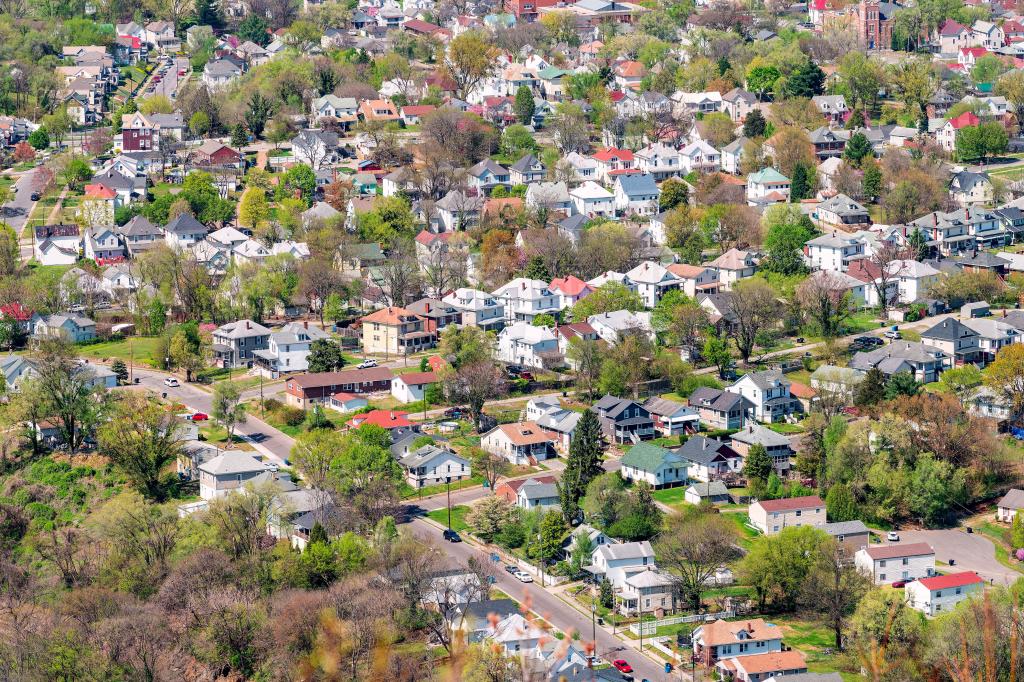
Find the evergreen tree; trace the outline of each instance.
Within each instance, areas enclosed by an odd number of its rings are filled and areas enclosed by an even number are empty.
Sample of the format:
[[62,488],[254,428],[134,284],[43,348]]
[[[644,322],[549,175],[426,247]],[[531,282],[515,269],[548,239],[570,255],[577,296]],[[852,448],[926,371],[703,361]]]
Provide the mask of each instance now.
[[918,260],[922,260],[928,257],[930,249],[927,245],[927,240],[920,228],[915,228],[914,232],[912,232],[908,239],[908,245],[914,255],[914,259]]
[[535,111],[535,105],[532,93],[527,86],[523,85],[518,88],[516,92],[513,108],[518,121],[523,125],[531,125]]
[[885,381],[885,377],[879,369],[873,367],[866,374],[864,378],[857,387],[854,401],[856,406],[861,407],[865,407],[875,405],[885,399],[885,394],[886,388]]
[[307,357],[308,371],[314,373],[327,372],[340,370],[346,362],[340,346],[335,342],[329,339],[316,339],[310,346],[310,351]]
[[791,184],[791,194],[790,201],[796,203],[811,196],[811,190],[806,166],[802,163],[797,163],[794,168]]
[[885,387],[885,399],[892,400],[902,397],[910,397],[918,394],[921,388],[921,384],[917,381],[912,373],[908,371],[903,371],[895,373],[891,376]]
[[196,25],[207,25],[214,29],[224,28],[224,20],[219,3],[215,0],[196,0],[195,7]]
[[254,137],[259,138],[263,133],[266,123],[272,112],[272,107],[270,101],[263,97],[261,92],[255,91],[249,101],[248,108],[244,116],[246,125]]
[[327,543],[329,540],[327,533],[323,525],[318,521],[316,521],[310,532],[309,540],[307,544],[311,545],[315,543]]
[[599,601],[604,608],[612,608],[614,605],[614,596],[613,587],[610,581],[606,577],[600,582],[599,595]]
[[1012,549],[1016,550],[1024,547],[1024,515],[1019,511],[1014,515],[1011,527],[1010,540]]
[[600,425],[596,415],[592,410],[588,409],[582,413],[570,446],[565,469],[558,485],[561,506],[564,519],[571,524],[578,516],[580,499],[584,494],[589,483],[601,473],[601,440]]
[[820,95],[824,90],[825,75],[821,68],[814,61],[809,59],[803,65],[796,68],[787,81],[785,89],[788,96],[793,97],[803,97],[810,98],[816,95]]
[[239,24],[236,33],[240,39],[250,41],[262,47],[267,45],[269,41],[269,24],[265,19],[257,14],[249,13]]
[[311,431],[319,429],[331,429],[334,425],[326,416],[321,405],[316,404],[308,414],[306,422],[307,430]]
[[112,371],[117,377],[118,383],[121,384],[127,383],[129,377],[129,373],[126,364],[121,359],[115,359],[111,366]]
[[852,521],[860,518],[856,501],[851,490],[848,485],[840,483],[832,486],[829,490],[825,500],[828,520],[832,522]]
[[867,157],[873,155],[873,150],[870,142],[863,133],[857,132],[851,136],[844,149],[843,158],[856,167],[860,167],[863,160]]
[[233,128],[231,133],[230,142],[232,146],[238,148],[246,146],[248,143],[248,135],[245,127],[242,123],[238,123]]
[[531,279],[541,280],[546,282],[550,280],[551,276],[546,267],[541,256],[531,256],[521,276]]
[[774,471],[774,464],[765,447],[760,444],[755,444],[750,449],[745,460],[743,473],[750,481],[759,481],[764,485]]
[[430,371],[429,361],[427,357],[422,357],[419,366],[419,371],[424,373]]
[[873,161],[864,164],[862,180],[862,191],[865,197],[869,201],[873,201],[880,195],[882,187],[882,172],[878,164]]
[[747,116],[744,122],[743,129],[743,136],[749,138],[760,138],[765,136],[767,126],[767,122],[759,109],[753,109]]

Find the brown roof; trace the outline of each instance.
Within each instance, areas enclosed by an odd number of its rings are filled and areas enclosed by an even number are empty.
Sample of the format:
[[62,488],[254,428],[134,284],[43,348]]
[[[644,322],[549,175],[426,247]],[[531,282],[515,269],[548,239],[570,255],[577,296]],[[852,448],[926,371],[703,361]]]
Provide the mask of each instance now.
[[432,384],[438,381],[437,375],[433,372],[415,372],[400,375],[395,379],[401,379],[406,385],[415,385]]
[[801,497],[770,500],[762,500],[757,503],[767,512],[779,512],[818,507],[825,507],[824,503],[819,496],[815,495]]
[[[720,620],[703,625],[701,629],[701,636],[704,646],[716,646],[726,644],[732,644],[743,641],[759,641],[779,639],[783,639],[783,632],[778,626],[766,623],[763,619],[756,618],[737,621],[728,621]],[[738,635],[739,631],[746,631],[748,635],[741,640]]]
[[807,665],[803,654],[797,650],[783,651],[735,657],[734,663],[745,670],[748,675],[760,674],[800,669],[806,669]]
[[812,399],[818,394],[813,388],[799,382],[793,381],[790,386],[790,394],[799,399]]
[[543,475],[505,481],[501,486],[506,486],[514,492],[518,493],[518,490],[527,482],[532,481],[543,484],[551,484],[556,482],[556,477],[552,475]]
[[374,383],[392,379],[392,372],[388,368],[376,367],[375,368],[357,369],[338,372],[328,372],[303,374],[289,378],[288,381],[303,389],[316,388],[326,386],[365,383]]
[[506,435],[514,445],[529,445],[542,443],[557,440],[555,436],[550,432],[542,428],[534,422],[517,422],[517,423],[498,425],[496,428]]
[[922,542],[917,543],[884,545],[883,546],[867,547],[865,549],[869,557],[875,560],[896,558],[914,556],[921,556],[934,555],[934,550],[928,543]]
[[672,264],[667,266],[666,269],[673,274],[684,279],[696,278],[702,274],[706,268],[705,267],[679,263],[680,264]]
[[416,315],[410,311],[401,307],[390,306],[386,308],[383,308],[361,318],[360,322],[370,322],[391,325],[397,325],[402,323],[404,318],[411,319],[415,319]]

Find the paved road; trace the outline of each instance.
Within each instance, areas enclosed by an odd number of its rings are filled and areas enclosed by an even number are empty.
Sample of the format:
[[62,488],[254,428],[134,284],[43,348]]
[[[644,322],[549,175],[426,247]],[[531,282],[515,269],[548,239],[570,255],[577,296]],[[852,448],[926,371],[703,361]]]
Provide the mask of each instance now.
[[[592,641],[593,628],[591,618],[563,602],[559,597],[535,583],[522,583],[503,570],[499,564],[495,573],[496,587],[521,603],[528,604],[532,610],[555,628],[565,633],[580,632],[580,642]],[[649,659],[602,627],[596,627],[597,656],[607,660],[625,658],[634,669],[635,680],[647,679],[651,682],[666,682],[670,679],[679,680],[679,671],[666,676],[662,665]],[[454,563],[464,564],[472,555],[489,562],[490,553],[484,549],[467,542],[453,544],[444,543],[443,552]],[[441,532],[438,527],[418,517],[409,524],[416,536],[439,545]]]
[[[162,76],[161,82],[153,84],[153,79],[159,72],[159,68],[166,63],[161,59],[157,67],[144,89],[145,96],[162,95],[172,100],[177,96],[180,83],[184,82],[188,78],[190,70],[189,60],[184,57],[177,57]],[[181,70],[185,70],[187,74],[179,80],[177,73]]]
[[950,559],[955,559],[955,565],[947,570],[952,572],[961,571],[973,571],[982,577],[999,585],[1007,585],[1015,581],[1023,575],[1000,564],[995,557],[995,547],[991,541],[979,533],[968,534],[962,529],[946,529],[944,530],[905,530],[899,531],[902,543],[917,542],[926,542],[932,546],[935,551],[936,560],[948,563]]
[[[31,198],[33,191],[33,184],[36,170],[33,169],[22,174],[13,186],[15,198],[0,209],[0,220],[7,223],[20,236],[35,203]],[[21,257],[24,262],[32,257],[32,242],[29,240],[21,244]]]

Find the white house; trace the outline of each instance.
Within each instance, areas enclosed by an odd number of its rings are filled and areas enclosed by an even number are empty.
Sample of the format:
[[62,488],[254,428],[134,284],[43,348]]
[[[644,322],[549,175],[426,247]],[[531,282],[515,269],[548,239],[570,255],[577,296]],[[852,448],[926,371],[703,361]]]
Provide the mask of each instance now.
[[770,423],[781,420],[800,410],[800,402],[791,396],[790,389],[791,383],[779,369],[748,373],[741,377],[731,386],[726,388],[726,391],[738,394],[749,400],[754,406],[754,417],[759,421]]
[[612,584],[614,589],[621,589],[627,578],[655,566],[655,553],[649,541],[643,541],[601,545],[594,551],[592,564],[585,568],[597,577],[608,579]]
[[565,182],[560,180],[555,182],[533,182],[528,186],[525,198],[525,205],[533,210],[543,209],[550,211],[559,211],[569,215],[573,210],[573,204],[570,198],[568,188]]
[[825,234],[807,241],[804,245],[804,259],[809,268],[836,272],[846,272],[851,260],[864,257],[865,244],[848,234],[833,230],[830,234]]
[[652,215],[658,213],[660,192],[652,175],[646,174],[628,174],[617,176],[614,183],[614,198],[616,212],[633,215]]
[[460,288],[445,296],[441,301],[461,312],[462,316],[461,324],[477,326],[485,330],[500,329],[505,323],[504,305],[500,300],[491,294],[483,291],[467,288]]
[[653,261],[644,261],[625,274],[634,283],[636,291],[640,296],[645,306],[649,308],[654,308],[666,292],[680,287],[680,279],[661,264]]
[[654,143],[637,151],[634,155],[637,169],[644,173],[652,176],[659,181],[682,174],[682,164],[679,151],[673,147],[662,143]]
[[902,260],[894,263],[898,281],[898,299],[900,303],[908,304],[926,297],[930,289],[939,281],[940,271],[928,264],[913,260]]
[[720,152],[703,140],[697,140],[687,145],[679,152],[684,173],[696,172],[701,173],[713,173],[721,169],[722,161]]
[[499,425],[481,437],[481,447],[490,453],[502,456],[514,465],[521,466],[546,459],[556,454],[557,437],[534,422],[527,421]]
[[790,193],[790,179],[771,167],[767,167],[757,172],[748,175],[746,195],[749,202],[766,201],[787,201]]
[[935,552],[929,544],[922,542],[917,543],[897,544],[864,547],[854,554],[854,563],[861,572],[870,577],[876,585],[890,584],[896,581],[930,577],[935,574]]
[[471,464],[467,459],[450,450],[433,445],[427,444],[398,458],[398,462],[405,472],[406,480],[411,487],[417,488],[471,478]]
[[1011,523],[1014,517],[1020,509],[1024,509],[1024,490],[1012,488],[997,502],[997,520],[1004,523]]
[[490,626],[485,634],[486,639],[498,646],[505,656],[517,658],[535,654],[543,642],[549,641],[550,637],[545,630],[532,620],[528,620],[520,613],[512,613]]
[[527,322],[520,321],[506,327],[499,333],[496,356],[501,361],[528,367],[542,368],[549,365],[559,357],[557,338],[551,328],[534,326]]
[[649,443],[644,442],[633,446],[621,459],[620,475],[627,481],[644,481],[656,488],[683,484],[688,481],[689,463],[674,451]]
[[33,244],[34,257],[41,265],[70,265],[75,263],[80,256],[82,245],[82,238],[80,228],[73,224],[38,225],[35,229],[35,238]]
[[539,481],[534,479],[529,479],[520,486],[516,492],[516,505],[524,510],[539,509],[545,510],[560,508],[560,494],[556,483]]
[[311,105],[313,122],[316,122],[324,118],[338,119],[342,121],[353,122],[357,119],[358,105],[357,99],[350,97],[339,97],[329,93],[329,94],[313,99]]
[[423,400],[428,387],[439,382],[437,375],[433,372],[416,372],[396,376],[391,383],[391,393],[399,402],[406,404]]
[[587,180],[569,193],[576,212],[591,218],[598,217],[610,217],[615,215],[615,195],[597,183],[591,180]]
[[950,611],[961,602],[984,591],[985,581],[973,571],[967,571],[951,574],[922,578],[909,583],[905,586],[905,596],[908,606],[923,613],[927,616],[932,617],[943,611]]
[[745,146],[749,143],[748,138],[742,136],[722,148],[721,153],[721,162],[722,170],[735,175],[739,175]]
[[816,495],[772,500],[762,500],[753,502],[748,509],[748,515],[753,525],[766,535],[772,535],[781,532],[784,528],[794,526],[820,526],[826,523],[825,503]]
[[239,490],[247,483],[268,472],[268,466],[248,452],[240,451],[226,451],[216,457],[199,465],[199,490],[201,498],[207,501],[222,497]]
[[313,342],[317,340],[328,339],[329,335],[321,329],[301,323],[293,322],[276,331],[270,333],[266,349],[253,350],[254,366],[266,376],[276,379],[283,373],[296,372],[304,372],[308,370],[308,357]]
[[597,335],[608,344],[613,346],[617,344],[628,334],[641,334],[646,336],[653,342],[655,335],[651,322],[651,314],[646,312],[633,313],[626,310],[620,310],[593,315],[587,318],[587,322]]
[[782,651],[783,631],[779,626],[767,622],[760,618],[746,618],[736,621],[718,620],[700,625],[692,633],[695,654],[707,665],[713,664],[718,661],[772,652]]
[[726,291],[731,290],[733,284],[740,280],[751,277],[756,273],[757,265],[753,252],[739,250],[735,248],[731,248],[708,265],[718,270],[718,276],[721,290]]
[[551,290],[545,281],[520,277],[512,280],[496,290],[492,294],[502,305],[506,322],[519,321],[532,322],[537,315],[545,314],[556,316],[560,310],[560,296]]

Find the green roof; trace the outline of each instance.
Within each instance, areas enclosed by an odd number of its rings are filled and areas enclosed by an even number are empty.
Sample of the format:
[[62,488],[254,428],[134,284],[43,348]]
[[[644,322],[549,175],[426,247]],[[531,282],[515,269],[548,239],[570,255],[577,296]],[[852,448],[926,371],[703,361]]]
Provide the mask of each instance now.
[[789,178],[783,175],[773,168],[768,167],[748,176],[748,182],[764,183],[769,182],[777,183],[778,182],[789,182]]
[[547,80],[553,80],[562,77],[570,72],[553,66],[549,66],[539,71],[537,75],[540,79]]
[[640,443],[629,450],[621,459],[622,466],[629,466],[643,471],[652,472],[656,470],[661,465],[665,458],[670,456],[675,457],[674,453],[667,449],[650,443]]

